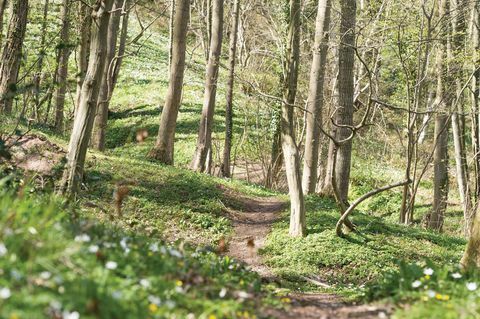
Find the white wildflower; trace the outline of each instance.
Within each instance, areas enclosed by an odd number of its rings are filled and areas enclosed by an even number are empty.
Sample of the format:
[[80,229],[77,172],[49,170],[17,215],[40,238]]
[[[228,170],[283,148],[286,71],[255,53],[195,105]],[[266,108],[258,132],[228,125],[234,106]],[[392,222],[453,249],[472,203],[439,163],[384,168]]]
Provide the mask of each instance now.
[[248,298],[249,296],[249,294],[247,292],[243,291],[239,291],[238,293],[238,297],[244,299]]
[[89,242],[91,239],[89,235],[87,234],[81,234],[83,235],[78,235],[73,239],[77,242]]
[[108,269],[112,270],[116,269],[118,265],[117,262],[113,261],[108,261],[107,263],[106,261],[105,267]]
[[151,296],[147,296],[149,297],[147,298],[149,302],[158,306],[161,304],[161,300],[160,298],[156,296],[150,295]]
[[453,273],[451,276],[453,277],[451,278],[458,279],[462,278],[462,275],[460,273],[456,272],[457,273]]
[[436,292],[432,290],[428,290],[430,291],[427,291],[427,296],[431,298],[434,298],[436,294]]
[[33,227],[29,227],[28,230],[30,233],[30,234],[34,235],[38,234],[38,231]]
[[182,256],[181,252],[175,249],[170,249],[169,252],[171,256],[179,258],[182,258]]
[[431,268],[426,268],[423,273],[425,274],[423,275],[427,275],[429,276],[433,274],[434,272],[435,271]]
[[154,252],[158,252],[159,250],[159,248],[158,243],[152,243],[149,247],[150,251]]
[[421,286],[422,284],[422,282],[418,280],[417,280],[413,282],[412,281],[412,286],[413,288],[417,288]]
[[469,282],[471,283],[467,283],[466,286],[469,291],[473,291],[477,290],[478,286],[477,283],[473,282]]
[[51,273],[47,271],[44,271],[39,274],[41,275],[39,275],[41,279],[46,280],[50,279],[52,274]]
[[141,279],[139,283],[140,283],[140,285],[144,288],[149,288],[150,286],[150,281],[147,279]]
[[11,293],[10,289],[6,287],[2,287],[1,289],[0,287],[0,299],[7,299],[11,297]]
[[78,319],[80,318],[80,314],[76,311],[71,312],[67,311],[64,311],[62,315],[63,317],[63,319]]
[[8,250],[4,244],[5,243],[0,243],[0,257],[2,257],[6,255],[8,251]]
[[90,247],[89,245],[88,251],[91,253],[97,253],[99,250],[99,246],[97,245],[91,245]]
[[220,298],[224,298],[226,296],[227,292],[226,288],[222,288],[220,292],[219,291],[219,296]]

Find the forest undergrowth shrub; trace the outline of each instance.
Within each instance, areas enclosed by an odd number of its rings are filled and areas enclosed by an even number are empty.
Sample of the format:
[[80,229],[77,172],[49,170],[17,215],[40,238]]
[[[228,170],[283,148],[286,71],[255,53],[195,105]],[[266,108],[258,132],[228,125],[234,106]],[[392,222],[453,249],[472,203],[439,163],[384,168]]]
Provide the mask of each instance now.
[[179,242],[168,244],[160,240],[128,232],[112,225],[100,224],[93,219],[84,218],[75,207],[65,206],[64,202],[47,194],[38,194],[20,183],[15,183],[7,176],[1,180],[0,205],[0,304],[0,318],[99,318],[186,318],[189,314],[193,318],[255,318],[255,313],[263,299],[259,277],[228,257],[220,257],[206,249],[190,247]]

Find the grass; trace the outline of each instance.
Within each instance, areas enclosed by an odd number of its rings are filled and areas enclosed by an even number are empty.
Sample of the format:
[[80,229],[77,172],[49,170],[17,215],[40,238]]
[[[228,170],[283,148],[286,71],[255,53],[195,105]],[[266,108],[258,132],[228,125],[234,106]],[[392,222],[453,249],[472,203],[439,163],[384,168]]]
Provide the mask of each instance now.
[[[2,189],[0,196],[0,267],[2,275],[0,279],[0,318],[48,318],[55,317],[74,318],[77,313],[83,318],[175,318],[193,316],[197,318],[253,318],[268,296],[262,291],[259,277],[228,257],[220,257],[208,249],[177,242],[168,244],[157,236],[147,236],[148,231],[130,231],[114,223],[104,223],[81,212],[75,206],[67,208],[61,200],[46,194],[37,193],[34,189],[22,185],[21,180],[13,175],[6,175],[0,182]],[[142,216],[146,220],[152,217]]]

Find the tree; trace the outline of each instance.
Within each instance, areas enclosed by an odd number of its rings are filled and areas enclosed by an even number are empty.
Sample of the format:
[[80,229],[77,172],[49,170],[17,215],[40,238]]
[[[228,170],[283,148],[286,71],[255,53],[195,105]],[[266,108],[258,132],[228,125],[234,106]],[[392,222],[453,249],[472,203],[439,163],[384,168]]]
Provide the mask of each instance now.
[[92,138],[92,143],[94,148],[100,151],[105,151],[105,140],[108,117],[109,103],[113,92],[112,77],[112,72],[115,60],[116,49],[117,45],[118,33],[120,25],[120,21],[124,0],[114,0],[111,17],[110,18],[108,28],[108,33],[106,47],[106,61],[100,85],[100,89],[97,104],[97,113],[95,118],[93,135]]
[[[339,60],[338,61],[339,70],[337,83],[338,87],[338,107],[335,114],[336,138],[340,141],[348,139],[352,132],[349,128],[353,126],[354,94],[354,71],[355,49],[356,7],[356,0],[341,0],[340,5],[341,9],[340,30]],[[348,195],[350,176],[350,172],[352,149],[352,140],[350,139],[339,146],[337,153],[335,165],[335,178],[338,191],[339,199],[344,202],[348,202]]]
[[435,118],[435,139],[434,168],[434,194],[432,211],[430,212],[427,226],[432,229],[439,231],[442,229],[447,204],[449,183],[448,182],[448,143],[449,121],[448,107],[452,100],[452,94],[447,88],[451,87],[450,77],[445,58],[449,34],[448,7],[448,0],[441,0],[439,4],[439,8],[438,12],[441,23],[439,42],[436,55],[437,77],[437,85],[436,98],[437,112]]
[[211,140],[215,103],[217,85],[219,69],[223,32],[223,18],[224,4],[222,0],[213,0],[211,35],[208,64],[206,70],[205,90],[203,107],[202,112],[196,148],[191,165],[192,170],[199,172],[204,172],[206,168],[207,155],[211,147]]
[[13,99],[17,92],[17,81],[21,58],[22,56],[22,46],[25,35],[28,11],[28,0],[18,0],[12,2],[12,14],[9,22],[6,42],[3,49],[0,67],[0,108],[6,113],[11,113],[12,109]]
[[170,74],[169,85],[165,102],[160,121],[158,134],[155,146],[150,152],[150,157],[154,158],[165,164],[173,165],[174,161],[174,147],[176,123],[181,102],[185,67],[186,39],[190,14],[190,0],[178,0],[174,2],[176,6],[175,11],[172,44],[172,54],[170,68]]
[[67,86],[68,66],[68,62],[71,50],[70,49],[69,39],[70,19],[69,14],[70,4],[70,0],[63,0],[61,11],[62,25],[60,33],[60,42],[57,47],[58,49],[58,68],[56,78],[55,76],[57,87],[55,95],[55,127],[58,132],[63,132],[64,113],[65,95]]
[[315,42],[313,52],[313,58],[310,76],[309,93],[307,101],[307,119],[306,136],[302,185],[304,194],[309,194],[315,192],[317,181],[317,175],[319,151],[320,133],[320,127],[322,120],[322,114],[324,94],[323,93],[324,82],[328,44],[328,34],[330,23],[331,0],[319,0],[318,6],[315,30]]
[[284,67],[285,73],[285,77],[283,80],[283,96],[281,126],[282,147],[289,191],[291,208],[289,234],[296,237],[305,235],[305,213],[304,200],[301,183],[300,162],[300,158],[297,145],[295,141],[294,120],[294,107],[297,87],[300,51],[301,2],[300,0],[291,0],[290,3],[288,33],[286,48],[286,59]]
[[88,66],[88,55],[90,44],[91,29],[92,19],[91,9],[88,3],[79,0],[77,9],[78,33],[77,62],[78,61],[76,78],[77,86],[76,91],[75,106],[75,110],[77,109],[80,102],[81,91],[87,70]]
[[108,36],[108,26],[113,0],[97,0],[92,9],[92,24],[90,50],[87,72],[83,83],[78,107],[75,116],[67,154],[67,161],[66,166],[60,186],[59,193],[71,197],[76,195],[79,190],[83,177],[84,167],[87,150],[91,135],[96,109],[101,80],[105,66],[106,56],[106,48],[105,44]]
[[3,29],[5,14],[5,10],[7,6],[8,0],[0,0],[0,45],[2,44],[3,36]]
[[233,101],[234,79],[236,56],[236,51],[238,35],[239,12],[240,0],[234,0],[232,16],[232,21],[230,33],[229,65],[227,85],[226,104],[225,125],[226,129],[223,158],[221,169],[222,176],[226,177],[230,177],[230,160],[233,129]]

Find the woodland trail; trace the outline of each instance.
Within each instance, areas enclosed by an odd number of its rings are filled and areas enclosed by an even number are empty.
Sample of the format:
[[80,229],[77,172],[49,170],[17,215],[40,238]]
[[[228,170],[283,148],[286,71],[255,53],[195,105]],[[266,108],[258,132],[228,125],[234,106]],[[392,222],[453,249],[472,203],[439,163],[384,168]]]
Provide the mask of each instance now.
[[[236,210],[230,213],[233,222],[235,234],[231,239],[228,250],[226,254],[249,265],[250,269],[257,272],[267,281],[272,281],[276,278],[271,271],[263,262],[258,252],[263,246],[273,223],[279,219],[279,214],[285,207],[285,203],[280,201],[276,198],[260,198],[255,199],[249,198],[241,198],[243,209],[240,211]],[[268,309],[264,315],[280,319],[304,319],[337,319],[358,318],[362,319],[389,318],[390,309],[381,305],[357,305],[345,302],[337,295],[329,293],[290,294],[291,304],[287,310]]]

